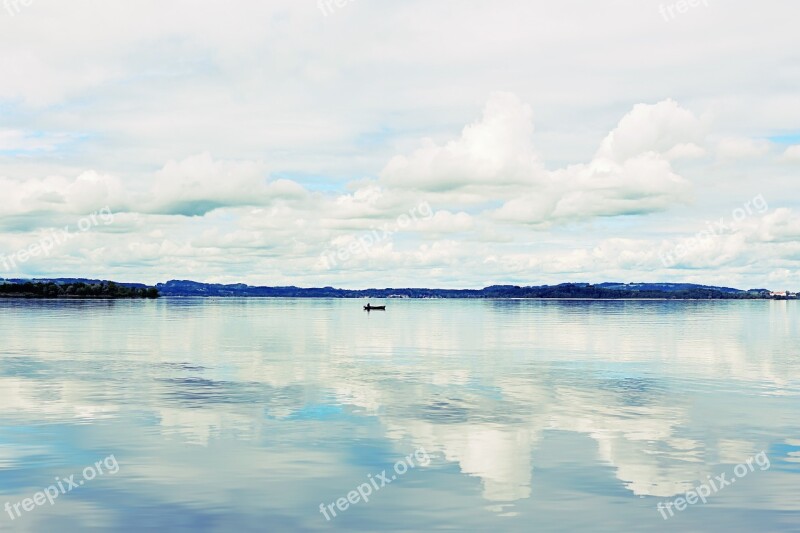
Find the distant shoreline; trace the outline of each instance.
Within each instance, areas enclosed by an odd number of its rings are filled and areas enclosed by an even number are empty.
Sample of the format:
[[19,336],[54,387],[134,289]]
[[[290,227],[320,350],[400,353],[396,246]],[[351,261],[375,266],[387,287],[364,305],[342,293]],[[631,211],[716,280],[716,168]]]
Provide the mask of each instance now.
[[126,296],[76,296],[72,295],[58,296],[44,296],[33,294],[22,294],[14,295],[0,294],[0,299],[19,300],[125,300],[148,299],[154,299],[154,298]]
[[[619,298],[573,298],[555,297],[551,298],[533,297],[529,298],[499,297],[473,298],[467,297],[417,298],[409,298],[395,299],[376,297],[359,297],[299,296],[199,296],[195,295],[183,296],[158,296],[158,300],[323,300],[342,301],[369,300],[382,302],[395,300],[406,301],[452,301],[456,300],[467,301],[520,301],[555,302],[562,301],[585,302],[730,302],[734,301],[747,302],[785,302],[787,299],[765,298]],[[132,300],[156,300],[155,298],[94,296],[73,296],[51,297],[32,295],[0,295],[0,300],[75,301],[109,301]],[[787,301],[797,301],[796,297]]]
[[19,282],[4,280],[0,285],[0,298],[21,299],[154,299],[160,296],[158,289],[154,287],[121,284],[111,281],[90,282],[80,281],[34,280],[23,280]]
[[354,289],[341,289],[330,287],[305,288],[293,286],[252,286],[245,284],[214,284],[183,280],[173,280],[153,286],[137,283],[126,283],[78,278],[58,278],[54,279],[16,279],[0,280],[0,297],[27,298],[89,298],[112,299],[173,297],[304,298],[341,299],[439,299],[558,300],[684,300],[689,301],[712,300],[784,300],[797,299],[797,294],[790,291],[774,292],[767,289],[742,289],[682,283],[564,283],[556,285],[494,285],[479,289],[386,288]]
[[747,291],[733,288],[686,284],[660,283],[642,283],[634,284],[612,283],[593,284],[585,283],[567,283],[556,285],[524,286],[508,285],[496,285],[478,289],[432,289],[428,288],[340,289],[330,287],[316,288],[251,286],[243,284],[209,284],[190,281],[173,280],[156,286],[163,297],[261,297],[359,299],[498,299],[511,300],[515,299],[570,300],[679,300],[738,299],[772,299],[773,293],[766,289],[751,289]]
[[[667,302],[674,301],[695,301],[699,302],[718,301],[759,301],[763,302],[782,301],[788,301],[773,298],[634,298],[577,298],[555,297],[550,298],[538,297],[525,298],[513,297],[487,297],[483,298],[469,297],[443,297],[439,298],[421,297],[400,298],[366,297],[294,296],[203,296],[191,295],[185,296],[169,295],[158,298],[163,300],[186,299],[209,300],[213,299],[226,300],[238,299],[257,300],[347,300],[399,301],[439,301],[454,300],[477,301],[655,301]],[[793,297],[790,301],[798,300]]]

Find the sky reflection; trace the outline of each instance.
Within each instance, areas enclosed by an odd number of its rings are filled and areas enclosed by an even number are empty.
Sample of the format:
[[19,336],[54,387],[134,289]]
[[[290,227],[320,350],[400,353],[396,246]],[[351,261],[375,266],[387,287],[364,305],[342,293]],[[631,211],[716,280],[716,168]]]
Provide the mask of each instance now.
[[[122,466],[118,475],[5,524],[24,532],[67,521],[81,527],[136,531],[152,526],[214,531],[235,525],[244,530],[324,530],[429,529],[433,527],[524,529],[534,519],[544,531],[590,523],[592,516],[605,518],[592,529],[660,530],[703,525],[705,531],[757,520],[779,531],[797,525],[800,506],[792,496],[800,472],[798,312],[785,302],[662,302],[390,301],[388,313],[366,315],[355,300],[161,300],[154,302],[81,303],[1,302],[3,349],[0,359],[0,493],[5,501],[18,501],[47,486],[54,476],[74,472],[113,452]],[[761,451],[768,452],[773,466],[667,523],[654,511],[657,502],[677,495]],[[421,446],[434,460],[329,523],[318,512],[319,503],[332,501]],[[388,523],[386,513],[403,518]]]

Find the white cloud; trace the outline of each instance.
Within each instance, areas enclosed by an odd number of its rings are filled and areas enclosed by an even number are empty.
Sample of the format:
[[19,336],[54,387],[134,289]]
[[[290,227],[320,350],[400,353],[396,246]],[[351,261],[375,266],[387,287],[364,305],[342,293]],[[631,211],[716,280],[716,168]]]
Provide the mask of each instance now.
[[691,113],[669,100],[653,105],[637,105],[604,140],[593,161],[585,165],[573,165],[557,171],[547,171],[539,161],[532,146],[533,115],[530,107],[513,95],[502,93],[491,96],[481,120],[466,127],[460,138],[440,145],[430,141],[409,156],[398,156],[392,159],[380,177],[388,187],[422,189],[434,192],[445,192],[463,188],[480,191],[484,200],[497,199],[507,201],[495,214],[498,219],[531,224],[544,224],[603,216],[643,214],[668,208],[671,204],[687,200],[688,181],[673,172],[667,154],[674,158],[679,151],[696,154],[699,149],[694,142],[702,140],[702,128],[699,120]]
[[446,210],[438,211],[431,218],[423,219],[418,226],[418,231],[437,234],[442,233],[461,232],[473,230],[475,226],[475,221],[473,217],[464,212],[452,213]]
[[149,206],[144,208],[147,212],[198,216],[221,207],[263,205],[273,198],[284,197],[301,197],[306,193],[302,187],[288,180],[279,180],[268,183],[266,167],[263,163],[248,161],[214,161],[208,152],[178,161],[171,161],[154,175],[155,184],[150,194]]
[[764,242],[789,242],[800,243],[800,215],[787,208],[779,208],[767,214],[762,218],[756,231],[759,239]]
[[[587,165],[577,165],[556,173],[557,180],[564,188],[553,210],[543,218],[533,219],[534,222],[545,221],[577,220],[599,216],[638,215],[664,210],[674,204],[688,200],[689,181],[674,173],[668,161],[653,153],[646,153],[627,160],[620,164],[607,160],[598,159]],[[502,209],[498,216],[504,215]]]
[[597,159],[606,159],[621,163],[647,152],[653,152],[661,155],[666,154],[696,153],[699,147],[694,143],[701,143],[703,139],[703,127],[699,119],[691,112],[681,107],[674,100],[665,100],[654,105],[638,104],[622,118],[617,126],[603,141],[596,155]]
[[497,93],[492,95],[484,110],[482,119],[464,128],[460,138],[440,145],[427,138],[424,145],[409,156],[395,156],[381,172],[382,181],[389,186],[401,188],[413,188],[431,191],[446,191],[474,185],[501,186],[512,184],[528,184],[544,177],[543,170],[533,151],[531,136],[533,132],[532,109],[514,95],[506,93]]
[[665,157],[670,160],[681,159],[694,159],[702,157],[707,153],[705,149],[693,143],[683,143],[676,145],[671,149],[665,153]]
[[744,159],[761,157],[767,154],[770,149],[770,142],[763,140],[740,138],[728,138],[720,140],[717,146],[717,154],[720,159]]
[[575,165],[550,173],[548,184],[506,203],[495,215],[499,219],[536,224],[586,219],[590,217],[644,214],[667,209],[670,205],[688,200],[689,182],[674,172],[668,159],[663,153],[673,153],[678,148],[687,146],[701,135],[700,122],[690,113],[670,100],[653,105],[637,105],[604,140],[591,164]]
[[50,176],[40,179],[36,178],[24,180],[12,179],[0,177],[0,187],[4,192],[4,200],[0,206],[0,212],[6,216],[57,213],[82,214],[105,207],[119,208],[124,201],[123,186],[120,180],[112,176],[103,175],[93,171],[86,171],[71,179],[61,176]]
[[783,154],[782,159],[787,162],[796,162],[800,161],[800,145],[794,145],[787,147]]

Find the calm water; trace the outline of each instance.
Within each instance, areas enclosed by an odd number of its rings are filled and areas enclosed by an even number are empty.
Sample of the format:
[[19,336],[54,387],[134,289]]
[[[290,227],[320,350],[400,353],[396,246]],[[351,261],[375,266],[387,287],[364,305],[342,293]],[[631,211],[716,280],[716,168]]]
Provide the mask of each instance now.
[[[360,300],[163,299],[155,302],[0,301],[0,505],[13,505],[0,513],[0,531],[492,531],[800,531],[800,305],[796,302],[388,301],[388,312],[363,313]],[[674,510],[674,499],[722,474],[736,481],[681,511]],[[27,511],[19,503],[72,474],[85,483]],[[359,485],[369,502],[352,497]],[[670,501],[672,517],[656,505]],[[736,477],[740,462],[747,473]]]

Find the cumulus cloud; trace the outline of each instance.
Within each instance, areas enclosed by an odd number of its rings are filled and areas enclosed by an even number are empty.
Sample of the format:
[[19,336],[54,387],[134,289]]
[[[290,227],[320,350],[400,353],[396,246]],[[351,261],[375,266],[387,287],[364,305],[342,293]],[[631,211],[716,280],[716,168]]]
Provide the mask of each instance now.
[[586,165],[576,165],[553,173],[550,185],[539,190],[509,201],[495,212],[495,217],[502,220],[534,224],[546,224],[584,220],[593,217],[608,217],[626,215],[640,215],[665,210],[675,203],[687,200],[690,188],[687,180],[674,173],[668,160],[650,151],[630,159],[621,164],[605,159],[597,159]]
[[664,154],[666,158],[671,160],[686,159],[695,159],[700,158],[706,155],[707,151],[699,145],[692,143],[682,143],[676,145]]
[[274,198],[287,197],[301,197],[305,192],[301,186],[289,180],[279,180],[268,182],[266,168],[263,163],[250,161],[215,161],[208,152],[178,161],[171,161],[154,175],[155,184],[151,194],[152,198],[150,204],[144,209],[148,212],[191,216],[200,216],[222,207],[228,207],[262,205]]
[[756,229],[756,234],[759,240],[765,242],[791,242],[800,243],[800,215],[792,210],[787,208],[779,208],[772,212],[767,214],[761,219],[760,223]]
[[574,165],[550,173],[547,184],[518,198],[512,199],[494,214],[501,219],[535,224],[586,219],[593,217],[644,214],[666,209],[673,204],[686,201],[690,191],[689,182],[673,171],[669,159],[676,156],[676,150],[685,150],[700,139],[702,132],[701,123],[691,113],[669,100],[653,105],[638,105],[620,121],[617,127],[606,136],[592,161],[588,164]]
[[420,222],[417,228],[419,232],[432,233],[450,233],[468,231],[473,230],[476,225],[474,218],[468,214],[464,212],[453,213],[446,210],[442,210],[437,212],[431,217]]
[[465,127],[459,138],[440,145],[429,139],[423,140],[423,146],[408,156],[395,156],[381,172],[381,179],[387,186],[435,191],[446,191],[476,185],[498,186],[530,183],[543,175],[542,167],[533,151],[532,140],[533,126],[532,109],[515,95],[507,93],[494,93],[484,108],[482,119]]
[[[41,212],[80,213],[105,204],[124,214],[110,231],[128,233],[125,246],[97,234],[87,253],[102,260],[168,269],[167,257],[189,272],[210,268],[228,276],[280,259],[308,279],[337,278],[357,272],[427,271],[432,277],[472,285],[476,274],[491,284],[496,276],[527,277],[533,270],[548,275],[585,275],[600,267],[612,273],[625,269],[658,268],[657,244],[624,239],[587,243],[584,249],[552,252],[502,248],[530,239],[530,232],[580,221],[657,213],[687,200],[692,187],[672,166],[675,160],[703,156],[704,126],[695,115],[671,100],[633,107],[603,139],[590,161],[552,170],[542,164],[533,143],[533,111],[513,94],[497,93],[491,96],[480,119],[464,128],[458,138],[441,143],[428,142],[408,155],[391,158],[378,178],[353,181],[348,192],[314,192],[291,180],[271,178],[267,165],[261,161],[216,159],[207,152],[167,162],[159,171],[143,175],[136,188],[114,177],[86,171],[72,180],[61,177],[9,182],[14,201],[3,204],[8,214],[37,217]],[[397,222],[397,217],[419,208],[424,202],[430,213],[352,258],[334,272],[319,269],[319,258],[325,251],[348,247],[365,233]],[[699,264],[712,257],[716,265],[727,261],[728,255],[687,258],[686,263]],[[789,230],[776,227],[769,235],[784,235]]]
[[665,209],[688,198],[689,182],[672,170],[670,159],[702,155],[703,125],[692,113],[670,100],[651,105],[638,105],[620,121],[616,128],[607,135],[591,162],[549,172],[540,162],[533,145],[533,114],[531,108],[513,94],[497,93],[490,98],[480,120],[466,127],[459,138],[442,144],[426,140],[423,147],[406,156],[395,156],[381,173],[381,180],[387,187],[421,189],[436,193],[469,189],[481,192],[484,200],[502,200],[505,204],[493,214],[497,219],[521,223],[540,224],[587,219],[593,217],[644,214]]
[[672,154],[676,156],[689,154],[696,155],[700,149],[696,143],[702,143],[704,131],[701,121],[690,111],[681,107],[674,100],[666,100],[653,105],[638,104],[622,118],[614,130],[610,132],[603,141],[596,155],[596,159],[605,159],[621,163],[648,152],[656,153],[661,155]]
[[270,180],[265,166],[262,162],[215,160],[207,152],[177,161],[170,161],[163,168],[148,176],[144,176],[140,187],[134,188],[117,177],[87,170],[72,178],[57,175],[23,180],[0,177],[0,185],[7,193],[0,210],[6,216],[60,213],[81,214],[104,207],[117,211],[152,214],[202,216],[218,208],[265,205],[276,199],[301,199],[309,192],[294,181],[283,179]]
[[757,158],[766,155],[770,149],[770,143],[764,140],[741,138],[728,138],[720,140],[717,146],[717,154],[719,158],[724,160]]
[[782,160],[788,162],[796,162],[800,161],[800,145],[794,145],[787,147],[782,156]]
[[82,214],[105,207],[119,208],[124,202],[123,185],[118,178],[93,171],[86,171],[72,179],[59,175],[23,180],[0,177],[0,187],[4,192],[4,200],[0,206],[0,214],[7,216],[30,215],[37,214],[41,216],[60,213],[73,214]]

